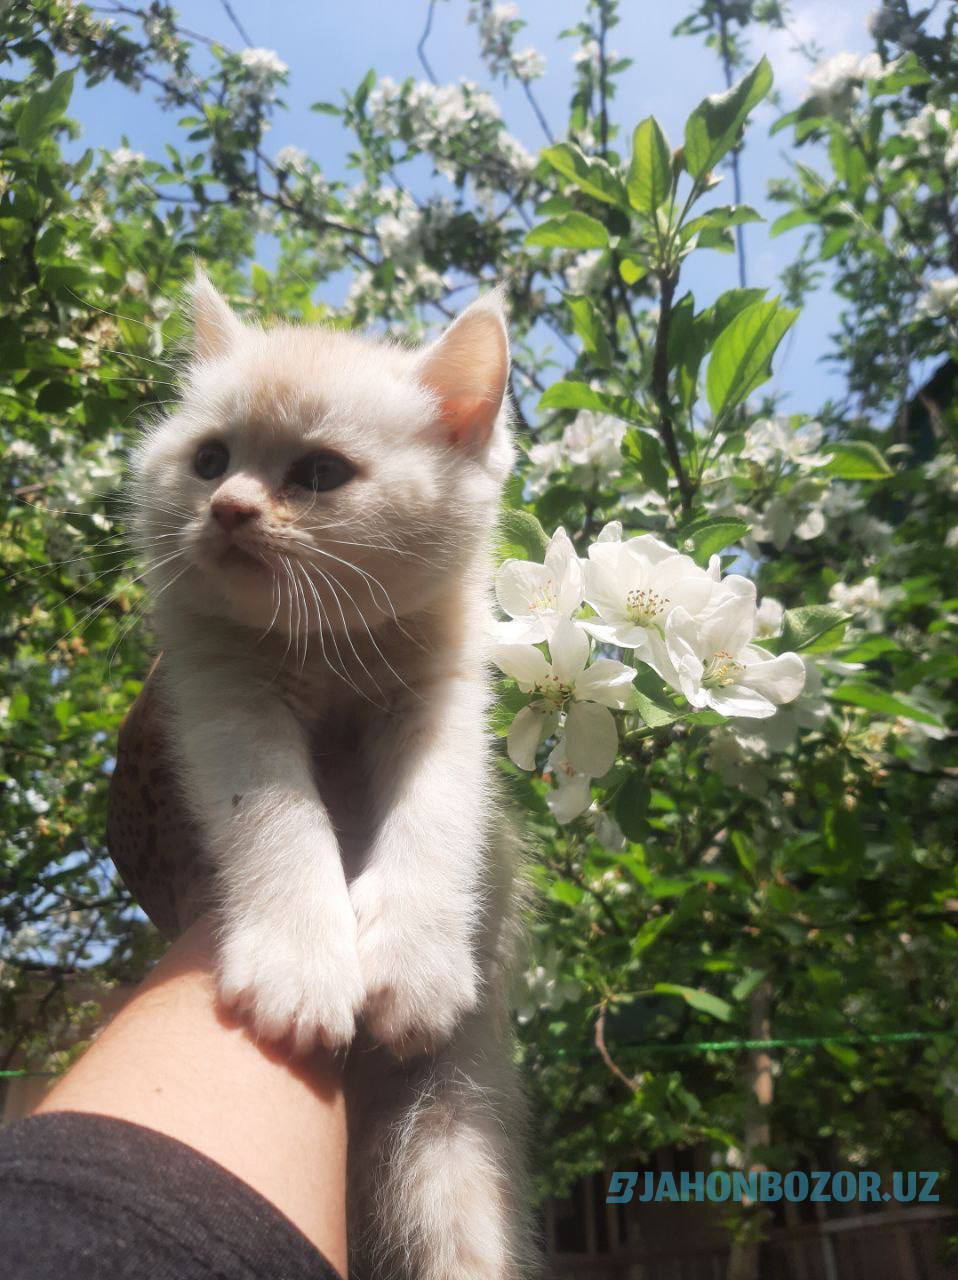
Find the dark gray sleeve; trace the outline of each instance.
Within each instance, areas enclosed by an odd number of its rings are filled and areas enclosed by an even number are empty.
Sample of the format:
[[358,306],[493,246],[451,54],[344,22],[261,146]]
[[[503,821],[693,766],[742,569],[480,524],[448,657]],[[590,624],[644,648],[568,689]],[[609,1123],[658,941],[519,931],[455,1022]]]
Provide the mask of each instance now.
[[245,1183],[186,1145],[141,1126],[89,1113],[49,1113],[18,1122],[0,1132],[0,1272],[6,1280],[210,1280],[338,1280],[338,1273],[285,1216]]

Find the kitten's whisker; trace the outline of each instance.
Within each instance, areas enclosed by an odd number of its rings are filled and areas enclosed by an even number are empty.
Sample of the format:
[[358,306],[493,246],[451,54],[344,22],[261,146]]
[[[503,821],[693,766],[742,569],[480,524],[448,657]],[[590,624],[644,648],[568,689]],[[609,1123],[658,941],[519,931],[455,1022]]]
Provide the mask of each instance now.
[[380,707],[378,703],[374,702],[349,675],[344,661],[341,655],[333,626],[326,620],[329,626],[330,638],[335,649],[340,665],[339,669],[334,666],[327,653],[324,636],[324,613],[321,600],[317,591],[308,574],[304,574],[306,582],[316,602],[320,644],[323,657],[330,670],[341,679],[360,697],[374,706]]
[[[419,696],[393,666],[388,659],[378,643],[373,632],[357,602],[345,584],[340,581],[339,585],[352,605],[368,636],[373,647],[385,666],[394,677],[409,691]],[[347,638],[352,646],[352,641],[349,629],[344,618],[343,621]],[[317,572],[326,580],[326,577],[318,567],[314,566]],[[338,595],[332,586],[334,596],[339,604]],[[371,679],[373,678],[368,668],[363,664]],[[398,619],[396,619],[397,624],[398,626]]]
[[145,322],[133,317],[124,316],[117,313],[111,312],[99,307],[80,296],[67,286],[65,286],[65,291],[70,294],[79,302],[84,306],[105,316],[122,320],[131,323],[138,324],[147,329],[151,327]]
[[292,575],[289,563],[286,557],[280,554],[280,560],[290,584],[290,599],[287,611],[287,644],[280,662],[280,671],[285,664],[293,641],[292,622]]
[[[385,700],[385,694],[369,668],[357,650],[345,617],[344,611],[333,580],[316,566],[315,570],[327,585],[335,602],[343,624],[344,636],[361,668],[369,678],[377,692]],[[346,669],[345,664],[339,653],[339,649],[334,629],[330,623],[330,634],[344,670]]]
[[[399,618],[388,594],[377,578],[354,564],[319,548],[294,540],[301,547],[310,552],[325,556],[362,575],[366,583],[372,602],[379,612],[385,616],[381,605],[376,601],[370,583],[375,583],[383,593],[387,603],[393,623],[400,632],[415,646],[425,652],[425,645],[409,632]],[[354,606],[368,632],[370,627],[353,599]],[[374,647],[381,653],[378,646],[373,638]],[[394,670],[394,675],[401,679]],[[345,591],[345,585],[340,583]]]

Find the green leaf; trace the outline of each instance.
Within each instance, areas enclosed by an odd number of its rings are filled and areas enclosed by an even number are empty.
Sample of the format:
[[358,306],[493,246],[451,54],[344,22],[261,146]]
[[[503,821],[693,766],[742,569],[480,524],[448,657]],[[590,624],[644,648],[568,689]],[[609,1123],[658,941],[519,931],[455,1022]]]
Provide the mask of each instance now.
[[671,192],[672,178],[671,151],[667,140],[657,120],[650,116],[637,126],[633,135],[632,157],[627,177],[627,190],[631,205],[637,211],[651,216],[665,201]]
[[778,298],[753,304],[738,313],[716,339],[709,362],[706,378],[706,391],[713,414],[719,418],[744,401],[753,390],[767,380],[771,374],[770,362],[782,338],[794,322],[799,311],[779,306]]
[[690,115],[685,127],[685,164],[692,177],[697,179],[711,171],[722,157],[737,143],[740,131],[749,113],[769,92],[773,80],[772,69],[764,55],[760,62],[736,84],[724,93],[707,97]]
[[530,511],[519,509],[507,508],[500,511],[499,526],[500,540],[523,550],[528,559],[541,562],[549,543],[549,539],[539,520]]
[[605,324],[594,303],[588,297],[567,296],[565,302],[572,316],[574,329],[582,341],[586,352],[601,369],[610,369],[612,364],[612,353],[605,331]]
[[646,815],[649,807],[650,789],[648,782],[637,773],[632,773],[618,790],[613,801],[613,814],[624,835],[631,841],[640,841],[648,830]]
[[374,68],[370,68],[367,72],[357,89],[353,99],[354,106],[357,112],[361,116],[365,114],[365,107],[369,94],[376,83],[377,78],[376,73]]
[[74,79],[74,71],[64,71],[55,77],[48,87],[32,95],[24,105],[17,123],[17,134],[19,142],[25,147],[33,147],[47,135],[53,123],[64,115],[71,98]]
[[878,714],[904,718],[939,728],[944,727],[938,718],[921,708],[917,707],[901,698],[864,683],[845,683],[830,691],[828,695],[832,700],[847,705],[852,705],[876,712]]
[[538,405],[539,409],[589,409],[618,417],[631,422],[648,421],[640,405],[631,397],[614,395],[596,390],[583,381],[563,380],[551,385],[540,398]]
[[636,283],[647,274],[648,268],[646,264],[631,257],[623,257],[619,264],[619,272],[624,282],[630,286]]
[[492,709],[489,719],[489,724],[492,731],[497,737],[505,737],[508,733],[516,714],[529,703],[529,696],[514,686],[503,688]]
[[756,969],[750,969],[745,972],[732,989],[732,996],[737,1001],[745,1000],[765,977],[765,971]]
[[703,517],[686,526],[681,535],[684,549],[690,552],[698,563],[706,564],[712,555],[737,542],[746,535],[750,527],[748,523],[738,518],[730,517]]
[[541,409],[565,409],[563,408],[602,410],[602,395],[585,383],[571,380],[563,380],[550,385],[540,398],[538,406]]
[[668,497],[669,487],[669,474],[663,460],[661,446],[657,438],[649,431],[638,428],[631,428],[623,440],[623,453],[636,467],[644,482],[663,497]]
[[782,652],[799,651],[809,648],[833,631],[837,633],[831,648],[840,641],[846,624],[851,616],[836,607],[824,605],[812,605],[789,610],[785,613],[780,648]]
[[724,230],[735,226],[764,220],[754,208],[744,205],[717,207],[691,220],[682,227],[681,239],[684,243],[694,235],[709,230]]
[[608,232],[601,222],[585,213],[574,212],[548,219],[533,228],[525,237],[525,244],[531,247],[581,249],[606,248],[609,242]]
[[883,480],[895,474],[879,451],[872,443],[864,441],[847,441],[836,444],[829,444],[823,447],[832,455],[822,470],[838,479],[861,480]]
[[564,880],[556,880],[549,885],[548,893],[551,898],[569,906],[576,906],[581,900],[585,892],[577,885],[570,881]]
[[541,154],[541,158],[564,177],[578,186],[580,190],[598,200],[625,208],[629,207],[627,194],[619,177],[603,160],[587,158],[577,146],[563,143],[545,149]]
[[703,990],[665,982],[658,982],[652,989],[655,994],[669,994],[679,996],[690,1006],[719,1020],[727,1022],[731,1019],[732,1009],[729,1003]]

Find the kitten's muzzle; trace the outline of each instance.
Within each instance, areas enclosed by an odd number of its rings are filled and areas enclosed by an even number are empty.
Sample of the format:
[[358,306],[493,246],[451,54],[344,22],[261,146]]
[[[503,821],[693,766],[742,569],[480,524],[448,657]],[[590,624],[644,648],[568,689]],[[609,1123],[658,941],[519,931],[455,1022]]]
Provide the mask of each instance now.
[[262,513],[261,508],[256,504],[243,498],[224,495],[213,499],[211,506],[211,516],[226,532],[231,534],[239,527],[259,518]]

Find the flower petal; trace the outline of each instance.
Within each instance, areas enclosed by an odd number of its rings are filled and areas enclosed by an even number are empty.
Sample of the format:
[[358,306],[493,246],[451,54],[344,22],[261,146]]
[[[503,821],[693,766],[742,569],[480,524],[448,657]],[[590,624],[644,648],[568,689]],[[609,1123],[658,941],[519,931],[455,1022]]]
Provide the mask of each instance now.
[[630,622],[597,622],[590,619],[578,620],[577,625],[601,642],[623,648],[634,649],[645,643],[646,630]]
[[515,679],[521,689],[528,691],[544,683],[551,673],[550,667],[542,652],[530,644],[507,644],[494,646],[491,659],[507,675]]
[[586,810],[591,802],[591,781],[587,774],[574,774],[570,776],[558,774],[559,785],[547,793],[546,802],[556,821],[561,824],[567,824]]
[[791,702],[800,695],[805,685],[806,671],[804,664],[798,655],[790,652],[772,658],[763,650],[750,644],[741,656],[747,665],[740,683],[758,692],[772,703],[779,705]]
[[612,713],[605,707],[593,702],[574,702],[568,710],[565,727],[566,758],[573,771],[600,778],[613,766],[618,750],[618,730]]
[[552,708],[543,703],[534,703],[520,709],[513,721],[507,737],[507,751],[510,758],[518,767],[528,771],[535,769],[536,765],[535,755],[539,745],[554,727],[557,717]]
[[547,629],[545,621],[539,618],[510,619],[506,620],[493,620],[490,625],[490,634],[493,645],[507,646],[516,645],[533,645],[543,642],[547,637]]
[[754,718],[764,718],[774,715],[777,709],[775,705],[757,691],[741,684],[724,687],[718,687],[707,690],[707,703],[715,710],[727,716]]
[[555,594],[556,585],[553,573],[544,565],[533,562],[508,559],[500,566],[495,578],[495,594],[502,611],[513,618],[523,618],[541,611],[533,605],[537,600],[542,602],[549,591]]
[[[700,619],[701,645],[696,651],[707,659],[716,653],[723,652],[735,657],[753,637],[756,608],[756,594],[754,584],[744,579],[726,578],[718,589],[722,594]],[[737,583],[747,583],[748,590],[742,590]]]
[[545,567],[549,570],[551,575],[557,580],[561,577],[566,566],[571,562],[577,563],[577,558],[575,550],[569,537],[564,528],[560,526],[554,533],[546,550],[544,558]]
[[556,626],[549,643],[553,671],[563,685],[573,687],[587,663],[590,651],[590,642],[585,633],[568,619],[561,619]]
[[634,668],[609,658],[599,658],[588,667],[576,681],[574,692],[576,700],[596,702],[611,708],[622,709],[628,705],[630,691],[636,675]]

